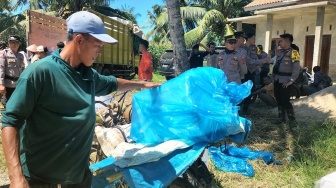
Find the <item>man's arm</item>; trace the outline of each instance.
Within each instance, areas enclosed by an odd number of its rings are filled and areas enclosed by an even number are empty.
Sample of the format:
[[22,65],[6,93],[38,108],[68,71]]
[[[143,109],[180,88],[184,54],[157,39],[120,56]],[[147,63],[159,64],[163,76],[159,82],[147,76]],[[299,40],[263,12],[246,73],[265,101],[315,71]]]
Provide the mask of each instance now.
[[161,84],[150,82],[133,81],[117,78],[118,86],[118,91],[126,91],[135,89],[146,88],[150,88],[158,86],[162,85]]
[[320,79],[318,74],[314,74],[314,82],[310,84],[317,87],[319,85]]
[[18,187],[27,188],[29,187],[27,182],[22,172],[22,170],[19,157],[19,135],[18,130],[14,127],[4,127],[2,130],[2,144],[5,157],[8,170],[9,177],[11,182],[11,188]]
[[201,43],[199,43],[199,46],[203,47],[207,52],[210,52],[210,48],[205,45],[204,45]]

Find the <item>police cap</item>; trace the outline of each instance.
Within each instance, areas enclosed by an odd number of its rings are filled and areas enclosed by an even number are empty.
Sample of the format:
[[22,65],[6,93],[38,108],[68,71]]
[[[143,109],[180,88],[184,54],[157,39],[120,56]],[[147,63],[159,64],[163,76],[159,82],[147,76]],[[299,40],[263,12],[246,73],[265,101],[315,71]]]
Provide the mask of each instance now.
[[8,41],[19,41],[20,39],[20,37],[16,35],[10,35],[8,39]]
[[225,42],[232,40],[236,41],[236,37],[233,35],[229,35],[224,37],[225,38]]
[[245,34],[245,38],[246,40],[253,37],[254,36],[256,35],[253,33],[248,33],[246,36]]
[[292,43],[293,41],[293,35],[286,33],[279,36],[282,38],[287,39],[289,39]]
[[238,32],[234,32],[234,36],[237,38],[241,37],[246,38],[246,36],[244,32],[242,31],[236,31]]

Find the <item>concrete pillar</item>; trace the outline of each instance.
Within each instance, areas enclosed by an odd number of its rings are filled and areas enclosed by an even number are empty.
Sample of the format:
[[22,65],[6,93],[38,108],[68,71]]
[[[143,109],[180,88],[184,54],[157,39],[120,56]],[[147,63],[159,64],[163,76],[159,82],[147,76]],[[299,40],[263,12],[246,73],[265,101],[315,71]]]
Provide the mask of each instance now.
[[242,21],[238,21],[237,24],[236,30],[238,31],[242,31]]
[[322,45],[323,33],[324,19],[325,11],[325,7],[318,7],[317,10],[317,14],[315,32],[314,50],[313,58],[313,62],[312,67],[319,65],[320,65],[321,49]]
[[265,39],[264,50],[267,54],[271,50],[272,38],[273,21],[273,15],[271,14],[267,14],[266,32]]

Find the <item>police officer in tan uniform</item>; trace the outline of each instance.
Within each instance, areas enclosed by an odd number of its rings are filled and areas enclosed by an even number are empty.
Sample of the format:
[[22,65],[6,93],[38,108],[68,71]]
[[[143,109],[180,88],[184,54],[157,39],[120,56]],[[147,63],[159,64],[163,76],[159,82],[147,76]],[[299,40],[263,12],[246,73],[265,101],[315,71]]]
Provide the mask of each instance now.
[[[245,35],[243,31],[236,31],[238,32],[234,32],[234,35],[237,40],[235,47],[235,50],[239,53],[241,54],[242,58],[243,65],[244,67],[245,65],[244,70],[246,66],[246,70],[247,69],[246,60],[247,52],[244,48]],[[245,80],[245,75],[241,75],[241,81],[244,82]]]
[[10,47],[4,50],[0,51],[0,87],[1,101],[4,106],[4,108],[6,104],[16,87],[17,82],[19,77],[23,70],[24,66],[24,58],[22,54],[17,52],[21,43],[20,43],[19,39],[20,40],[19,36],[14,35],[10,35],[8,39],[8,46]]
[[242,59],[243,56],[235,50],[236,38],[232,35],[230,35],[225,37],[225,50],[220,53],[217,57],[217,66],[222,70],[223,70],[227,78],[228,82],[235,82],[239,84],[241,84],[241,76],[246,74],[247,70],[245,63]]
[[278,103],[279,115],[279,123],[281,122],[286,123],[286,111],[288,116],[290,123],[295,123],[295,119],[294,110],[292,105],[290,101],[290,94],[291,86],[298,76],[300,71],[300,56],[299,52],[291,47],[293,40],[293,36],[290,34],[284,34],[279,36],[281,37],[280,41],[280,45],[281,49],[279,51],[277,56],[277,60],[273,68],[272,77],[274,81],[274,90],[276,99]]
[[[256,87],[255,82],[256,69],[266,63],[270,63],[270,58],[260,59],[258,59],[257,52],[258,48],[255,44],[255,34],[251,33],[249,33],[245,36],[246,42],[243,48],[247,51],[246,60],[247,69],[248,69],[247,73],[245,76],[245,81],[251,80],[253,83],[253,85],[251,93],[255,90]],[[246,115],[250,115],[248,109],[251,102],[251,95],[250,95],[243,101],[243,105],[242,114]]]

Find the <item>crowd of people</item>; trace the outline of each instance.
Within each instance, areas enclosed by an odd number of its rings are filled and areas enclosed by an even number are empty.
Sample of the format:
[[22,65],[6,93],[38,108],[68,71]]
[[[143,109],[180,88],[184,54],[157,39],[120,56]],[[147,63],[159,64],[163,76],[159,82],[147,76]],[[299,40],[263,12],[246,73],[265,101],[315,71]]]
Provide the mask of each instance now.
[[[151,55],[148,51],[149,42],[145,40],[141,41],[139,47],[142,57],[138,73],[140,81],[132,81],[99,74],[91,66],[100,54],[104,44],[115,44],[119,42],[106,33],[103,22],[98,16],[86,11],[80,11],[71,15],[67,20],[67,41],[65,45],[62,41],[57,44],[58,48],[50,54],[45,46],[33,44],[26,49],[31,55],[27,58],[24,54],[19,52],[20,42],[20,37],[16,35],[9,36],[8,43],[0,42],[0,87],[1,101],[5,108],[1,118],[2,126],[2,144],[7,164],[11,187],[29,188],[52,187],[85,188],[91,187],[91,174],[88,167],[95,120],[94,97],[105,95],[117,90],[127,90],[156,87],[160,85],[152,82],[153,64]],[[248,115],[252,95],[258,95],[261,100],[273,107],[278,107],[278,123],[288,122],[295,123],[295,117],[293,107],[290,101],[290,87],[298,77],[300,70],[300,58],[299,49],[293,43],[293,36],[287,33],[280,35],[280,46],[274,63],[269,54],[263,51],[263,46],[255,44],[255,34],[239,31],[224,38],[224,51],[216,52],[216,43],[210,43],[209,47],[202,44],[197,44],[192,47],[192,51],[189,57],[190,68],[203,67],[203,58],[207,56],[207,66],[218,68],[224,72],[229,82],[243,83],[249,80],[253,82],[251,93],[241,104],[241,115]],[[310,94],[316,91],[322,77],[319,67],[314,67],[314,81],[311,85],[303,87],[305,91]],[[200,46],[204,48],[205,52],[198,51]],[[273,70],[269,68],[273,62]]]
[[[277,50],[277,54],[273,58],[263,50],[263,45],[255,45],[255,33],[250,33],[246,34],[242,31],[238,31],[231,35],[224,37],[223,47],[225,46],[224,50],[219,53],[215,51],[216,45],[210,42],[209,47],[201,44],[197,44],[193,46],[192,51],[189,58],[190,68],[203,67],[203,58],[207,56],[207,66],[218,68],[224,72],[229,82],[235,82],[239,84],[243,83],[249,80],[253,81],[253,87],[251,91],[251,95],[246,98],[240,105],[241,106],[240,115],[250,115],[249,107],[251,103],[251,98],[256,96],[268,105],[272,107],[278,107],[278,121],[275,123],[286,123],[288,119],[290,124],[295,124],[295,116],[293,107],[290,101],[290,97],[292,86],[299,75],[301,70],[300,63],[300,57],[299,48],[293,43],[294,39],[292,35],[287,33],[280,35],[279,46]],[[321,84],[322,77],[319,66],[315,66],[313,70],[315,74],[313,83],[301,87],[304,94],[309,95],[322,89]],[[198,51],[201,45],[206,51],[204,52]],[[271,69],[271,63],[274,67]]]

